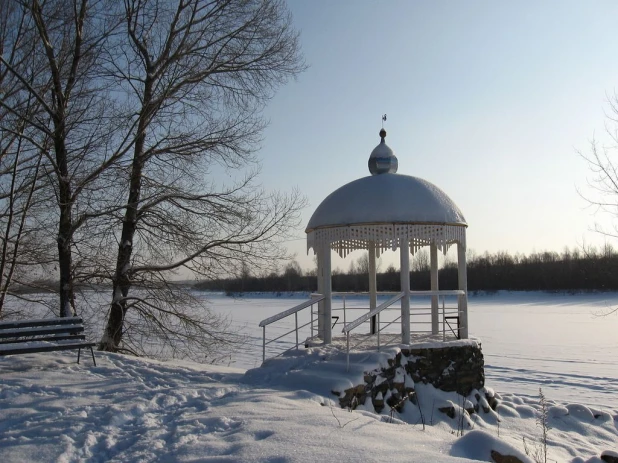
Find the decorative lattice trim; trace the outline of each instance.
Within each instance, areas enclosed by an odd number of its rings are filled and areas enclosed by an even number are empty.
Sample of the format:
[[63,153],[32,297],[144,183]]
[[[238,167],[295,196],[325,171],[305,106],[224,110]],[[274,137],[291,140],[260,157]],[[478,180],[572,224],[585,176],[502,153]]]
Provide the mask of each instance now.
[[404,239],[408,241],[411,253],[415,254],[418,250],[433,243],[445,254],[453,243],[460,243],[465,249],[466,243],[465,232],[466,226],[430,224],[376,224],[372,225],[356,225],[341,227],[335,227],[313,230],[307,234],[307,250],[321,248],[328,245],[342,257],[346,257],[352,251],[362,249],[368,249],[368,243],[372,240],[375,244],[377,257],[384,251],[388,249],[397,250]]

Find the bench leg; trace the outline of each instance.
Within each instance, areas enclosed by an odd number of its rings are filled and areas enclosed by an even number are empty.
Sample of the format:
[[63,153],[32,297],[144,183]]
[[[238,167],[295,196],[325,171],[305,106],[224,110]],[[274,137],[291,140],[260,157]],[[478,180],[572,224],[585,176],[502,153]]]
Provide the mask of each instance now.
[[[96,366],[96,362],[93,349],[90,347],[92,358],[95,368]],[[77,362],[79,365],[80,361],[81,348],[78,348],[78,357]]]

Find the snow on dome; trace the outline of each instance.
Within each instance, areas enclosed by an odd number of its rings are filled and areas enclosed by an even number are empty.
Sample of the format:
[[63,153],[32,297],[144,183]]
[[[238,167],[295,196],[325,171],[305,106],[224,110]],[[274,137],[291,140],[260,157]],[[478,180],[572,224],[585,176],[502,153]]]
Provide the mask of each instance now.
[[319,228],[363,224],[389,224],[397,223],[420,224],[437,224],[467,226],[464,216],[457,206],[443,191],[433,184],[420,178],[405,175],[385,173],[366,177],[353,181],[339,188],[322,201],[310,219],[306,229],[307,233]]
[[372,152],[368,161],[369,172],[373,175],[388,173],[396,173],[398,168],[398,160],[393,151],[385,142],[386,132],[383,128],[380,132],[381,141]]

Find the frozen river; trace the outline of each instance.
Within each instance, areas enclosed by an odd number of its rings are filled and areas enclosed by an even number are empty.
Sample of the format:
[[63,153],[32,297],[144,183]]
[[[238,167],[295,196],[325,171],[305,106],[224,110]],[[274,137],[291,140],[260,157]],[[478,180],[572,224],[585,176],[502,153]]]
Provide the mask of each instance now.
[[[469,300],[469,316],[470,334],[481,341],[485,358],[487,385],[499,391],[535,396],[541,386],[547,398],[564,402],[611,406],[618,410],[618,313],[600,316],[618,305],[618,293],[579,294],[575,295],[532,292],[500,292],[493,295],[472,295]],[[231,317],[233,329],[248,335],[248,343],[232,357],[233,365],[242,368],[252,368],[260,365],[262,356],[262,330],[258,325],[261,320],[294,306],[308,297],[299,295],[276,297],[257,295],[234,299],[218,293],[200,293],[214,311]],[[268,333],[268,337],[293,328],[294,319],[291,317]],[[301,324],[307,321],[309,316],[307,310],[299,319]],[[341,328],[336,328],[333,333],[338,334]]]

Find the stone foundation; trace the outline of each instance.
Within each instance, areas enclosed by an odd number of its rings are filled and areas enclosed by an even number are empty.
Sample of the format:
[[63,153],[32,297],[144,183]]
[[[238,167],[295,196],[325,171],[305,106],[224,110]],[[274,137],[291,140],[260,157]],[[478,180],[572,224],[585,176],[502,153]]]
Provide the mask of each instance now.
[[467,345],[449,346],[447,342],[444,347],[418,347],[412,346],[408,349],[402,349],[402,354],[408,358],[406,369],[415,383],[428,383],[439,389],[448,392],[455,392],[466,397],[474,389],[480,390],[484,385],[484,360],[480,343],[475,342]]
[[435,388],[448,392],[455,392],[466,397],[474,390],[481,390],[484,385],[484,361],[480,343],[472,340],[463,340],[442,343],[427,343],[414,345],[404,348],[388,361],[389,366],[364,373],[364,383],[343,391],[333,391],[339,398],[341,407],[354,409],[360,404],[365,404],[366,399],[371,399],[376,412],[380,413],[386,404],[400,411],[407,400],[415,401],[414,383],[432,384]]

